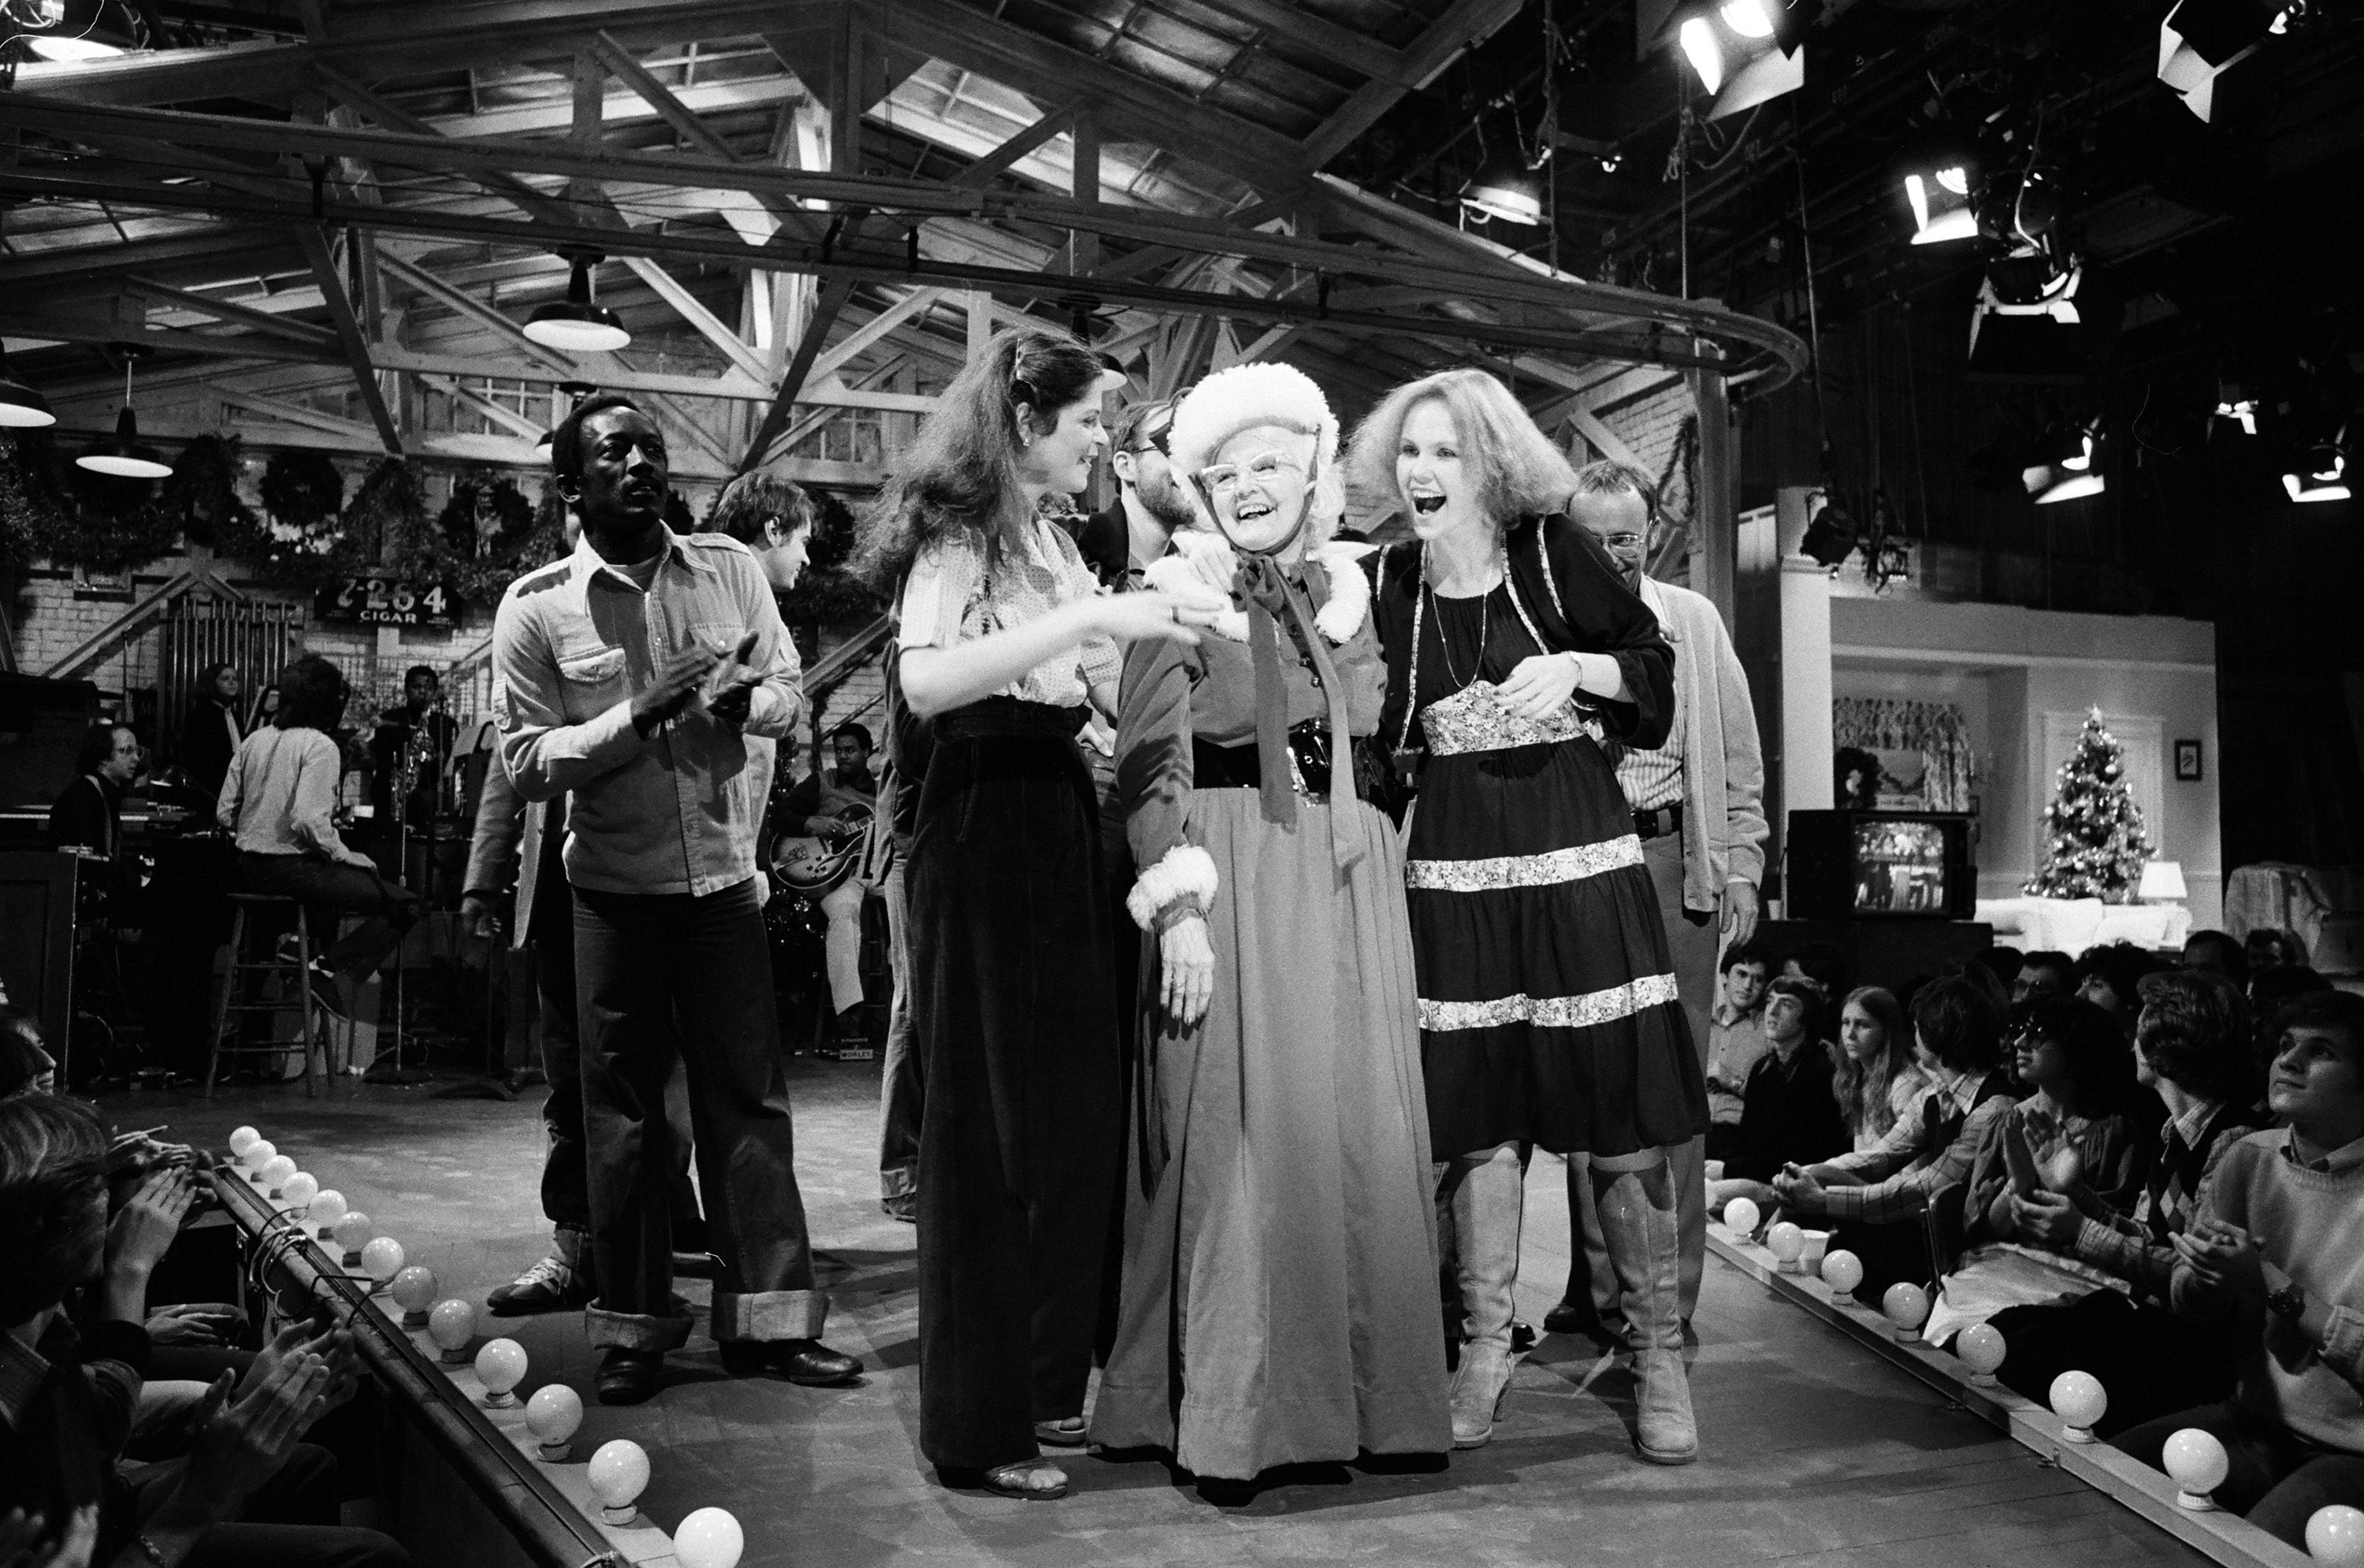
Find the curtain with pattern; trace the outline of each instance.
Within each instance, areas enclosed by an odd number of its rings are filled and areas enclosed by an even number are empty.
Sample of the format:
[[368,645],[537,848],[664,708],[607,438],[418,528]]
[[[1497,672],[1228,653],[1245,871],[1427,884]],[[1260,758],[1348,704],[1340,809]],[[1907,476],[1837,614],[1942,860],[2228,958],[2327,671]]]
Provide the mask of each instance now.
[[1978,784],[1976,758],[1960,708],[1956,704],[1890,697],[1839,697],[1834,701],[1834,735],[1835,746],[1868,751],[1918,751],[1924,764],[1924,810],[1950,812],[1969,812]]

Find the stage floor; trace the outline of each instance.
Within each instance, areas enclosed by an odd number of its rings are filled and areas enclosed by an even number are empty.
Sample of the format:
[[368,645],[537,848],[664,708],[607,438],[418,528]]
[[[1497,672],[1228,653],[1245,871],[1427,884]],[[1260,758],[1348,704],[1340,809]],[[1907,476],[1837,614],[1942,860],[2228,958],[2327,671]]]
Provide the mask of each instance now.
[[[1784,1564],[1786,1568],[1964,1568],[2073,1557],[2080,1568],[2202,1563],[2207,1560],[1712,1255],[1696,1327],[1701,1341],[1691,1378],[1705,1452],[1692,1467],[1660,1470],[1631,1455],[1632,1381],[1587,1340],[1549,1337],[1519,1371],[1493,1441],[1433,1473],[1369,1473],[1346,1466],[1310,1467],[1237,1506],[1214,1507],[1160,1462],[1072,1459],[1073,1494],[1049,1504],[944,1490],[918,1457],[914,1230],[879,1213],[875,1178],[876,1062],[792,1062],[801,1186],[834,1310],[827,1339],[871,1369],[862,1386],[830,1391],[725,1378],[701,1330],[655,1402],[613,1410],[590,1401],[593,1358],[575,1314],[485,1322],[527,1347],[533,1368],[519,1395],[556,1379],[583,1390],[588,1409],[573,1462],[618,1435],[641,1441],[654,1462],[641,1510],[667,1530],[697,1506],[727,1507],[745,1526],[748,1568],[881,1563],[902,1557],[955,1564]],[[319,1101],[296,1087],[225,1090],[214,1101],[157,1093],[110,1096],[106,1111],[125,1128],[171,1122],[169,1137],[221,1147],[231,1127],[250,1121],[435,1270],[446,1294],[481,1298],[541,1253],[539,1089],[516,1103],[429,1099],[424,1090],[356,1086],[348,1079]],[[1560,1164],[1542,1156],[1531,1173],[1521,1315],[1538,1324],[1565,1278],[1567,1220]],[[703,1303],[706,1285],[687,1280],[681,1293]]]

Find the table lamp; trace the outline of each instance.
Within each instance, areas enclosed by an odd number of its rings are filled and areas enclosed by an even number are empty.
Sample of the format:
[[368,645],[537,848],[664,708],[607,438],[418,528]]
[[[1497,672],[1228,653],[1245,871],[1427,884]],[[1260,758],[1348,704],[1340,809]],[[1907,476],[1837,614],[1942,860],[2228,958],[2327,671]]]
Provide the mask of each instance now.
[[2189,895],[2180,862],[2154,860],[2145,862],[2136,895],[2143,903],[2178,903]]

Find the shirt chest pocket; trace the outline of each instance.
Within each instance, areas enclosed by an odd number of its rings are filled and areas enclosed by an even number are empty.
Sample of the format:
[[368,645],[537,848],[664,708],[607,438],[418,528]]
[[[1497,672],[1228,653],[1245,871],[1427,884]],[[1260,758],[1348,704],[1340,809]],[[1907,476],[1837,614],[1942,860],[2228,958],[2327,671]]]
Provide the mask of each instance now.
[[622,649],[596,647],[563,655],[558,662],[563,697],[570,719],[579,722],[603,712],[628,695],[626,688],[626,657]]
[[700,620],[690,627],[690,640],[695,645],[708,650],[720,658],[727,659],[732,656],[747,629],[742,621],[735,619]]

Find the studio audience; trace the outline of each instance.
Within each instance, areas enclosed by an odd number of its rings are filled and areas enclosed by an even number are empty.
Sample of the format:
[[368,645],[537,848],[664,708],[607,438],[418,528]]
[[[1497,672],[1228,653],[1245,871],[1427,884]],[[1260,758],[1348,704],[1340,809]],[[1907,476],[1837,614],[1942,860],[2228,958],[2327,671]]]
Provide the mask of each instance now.
[[1775,1200],[1769,1183],[1785,1167],[1813,1162],[1845,1151],[1849,1137],[1832,1087],[1834,1049],[1827,1040],[1827,999],[1819,984],[1785,976],[1771,983],[1764,1008],[1765,1053],[1755,1062],[1744,1088],[1744,1114],[1722,1178],[1709,1183],[1708,1205],[1713,1210],[1744,1195],[1766,1206]]
[[1864,1153],[1875,1149],[1928,1086],[1928,1080],[1915,1062],[1903,1012],[1895,996],[1883,987],[1867,984],[1848,995],[1842,1008],[1832,1088],[1842,1117],[1848,1129],[1852,1152]]
[[1705,1077],[1712,1118],[1706,1154],[1712,1159],[1729,1159],[1736,1147],[1743,1109],[1743,1093],[1754,1066],[1766,1051],[1763,1013],[1771,965],[1765,949],[1753,941],[1737,943],[1726,950],[1722,962],[1720,995],[1711,1015]]
[[2123,1035],[2131,1041],[2140,1009],[2138,988],[2142,977],[2166,967],[2157,957],[2126,942],[2089,948],[2076,962],[2074,994],[2103,1010],[2116,1022]]

